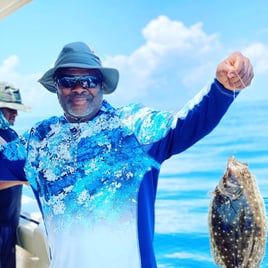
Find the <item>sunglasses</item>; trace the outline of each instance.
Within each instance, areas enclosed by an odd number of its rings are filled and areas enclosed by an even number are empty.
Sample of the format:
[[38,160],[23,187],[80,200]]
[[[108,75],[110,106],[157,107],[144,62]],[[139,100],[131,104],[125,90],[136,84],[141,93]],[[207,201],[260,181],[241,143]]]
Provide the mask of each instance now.
[[56,82],[60,89],[61,88],[65,88],[72,89],[76,87],[77,83],[84,89],[94,88],[97,87],[98,84],[101,83],[101,79],[99,77],[95,76],[85,75],[87,76],[65,76],[56,79]]

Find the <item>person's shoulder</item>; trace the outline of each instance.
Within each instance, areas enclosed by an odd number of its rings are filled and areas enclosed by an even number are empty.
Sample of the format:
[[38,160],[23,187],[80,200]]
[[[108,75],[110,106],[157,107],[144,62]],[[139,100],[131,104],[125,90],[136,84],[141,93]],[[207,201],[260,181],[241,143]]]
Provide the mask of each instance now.
[[17,138],[18,136],[17,132],[13,129],[9,127],[5,129],[0,129],[0,136],[6,140],[8,142],[9,142]]
[[53,116],[39,121],[36,123],[35,122],[34,128],[37,128],[41,126],[45,126],[49,124],[53,124],[57,123],[60,119],[61,118],[57,116]]
[[18,136],[17,132],[13,129],[11,128],[9,128],[10,134],[12,139],[16,139]]
[[45,119],[42,120],[38,122],[32,127],[31,132],[32,133],[37,132],[41,134],[41,133],[45,133],[49,131],[53,126],[54,125],[59,124],[63,117],[56,116],[52,116],[52,117]]
[[134,113],[146,107],[143,104],[139,103],[130,103],[124,106],[120,106],[122,107],[117,108],[117,112],[120,113]]

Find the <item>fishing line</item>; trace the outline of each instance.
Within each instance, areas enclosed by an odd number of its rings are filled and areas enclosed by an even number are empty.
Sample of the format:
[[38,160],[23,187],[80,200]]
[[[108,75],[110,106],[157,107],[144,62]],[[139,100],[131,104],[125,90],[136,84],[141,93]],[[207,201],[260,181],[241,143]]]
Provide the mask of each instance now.
[[235,74],[236,74],[244,89],[245,87],[246,89],[246,86],[242,79],[236,70],[235,69]]
[[[246,86],[242,79],[236,70],[234,70],[235,73],[241,83],[244,89],[245,87],[246,89]],[[235,88],[233,91],[233,95],[235,99],[235,94],[236,90]]]
[[[238,78],[240,82],[241,83],[243,88],[246,88],[246,86],[239,74],[235,68],[234,70],[235,74]],[[235,87],[233,91],[233,100],[235,100],[237,95],[236,93],[240,91],[242,89],[239,89]],[[237,152],[237,150],[234,145],[233,154],[234,156]],[[236,133],[236,139],[239,136],[237,132]],[[234,122],[234,125],[237,126],[237,124],[238,123]],[[235,118],[234,120],[236,121],[237,119]]]

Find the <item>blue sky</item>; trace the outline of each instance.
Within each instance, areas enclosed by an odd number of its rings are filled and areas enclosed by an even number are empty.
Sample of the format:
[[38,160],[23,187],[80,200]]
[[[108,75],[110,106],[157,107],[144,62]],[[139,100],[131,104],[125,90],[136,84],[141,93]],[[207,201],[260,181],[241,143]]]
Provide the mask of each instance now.
[[28,4],[0,21],[1,48],[0,53],[0,79],[11,82],[21,88],[24,102],[33,107],[33,114],[24,116],[33,116],[41,118],[56,114],[62,114],[55,95],[46,91],[37,81],[45,71],[53,65],[62,47],[67,43],[75,41],[83,41],[95,49],[97,54],[101,57],[104,65],[118,68],[120,72],[120,82],[117,90],[113,95],[107,96],[108,100],[117,107],[131,102],[139,102],[155,108],[173,110],[178,109],[214,77],[217,64],[232,52],[238,50],[250,58],[253,64],[255,76],[251,87],[244,91],[239,97],[238,101],[253,101],[268,99],[268,91],[266,87],[266,79],[268,71],[268,22],[267,18],[268,4],[266,0],[255,1],[233,1],[161,0],[157,1],[147,0],[124,1],[118,0],[67,0],[63,1],[47,0],[33,0]]

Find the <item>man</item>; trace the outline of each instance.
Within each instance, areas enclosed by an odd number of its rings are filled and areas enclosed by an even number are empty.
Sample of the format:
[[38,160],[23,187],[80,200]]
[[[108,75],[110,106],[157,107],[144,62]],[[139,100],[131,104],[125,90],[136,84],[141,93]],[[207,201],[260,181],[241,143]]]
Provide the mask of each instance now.
[[[22,186],[18,185],[1,191],[0,192],[0,268],[15,268],[16,266],[15,246],[16,242],[16,231],[18,226],[21,206],[21,198]],[[5,144],[14,140],[18,137],[17,133],[10,127],[14,125],[18,113],[17,110],[26,111],[30,111],[29,107],[22,104],[21,96],[19,90],[11,84],[4,82],[0,82],[0,144]]]
[[[103,99],[103,94],[110,94],[116,89],[119,77],[118,69],[102,67],[100,59],[83,42],[75,42],[66,45],[59,55],[53,68],[49,69],[39,81],[47,89],[56,94],[65,116],[49,118],[33,127],[25,140],[5,147],[0,158],[0,167],[8,179],[1,187],[7,187],[9,183],[25,183],[18,181],[18,177],[23,174],[23,166],[28,181],[36,194],[44,218],[51,251],[51,267],[56,268],[92,267],[97,268],[109,267],[124,268],[152,268],[156,267],[153,245],[154,231],[154,206],[160,165],[168,158],[185,150],[210,132],[218,123],[242,88],[249,86],[253,77],[252,66],[247,58],[238,52],[232,54],[218,66],[215,80],[209,87],[204,89],[177,114],[154,110],[134,104],[118,109],[113,108],[108,102]],[[16,161],[16,169],[10,164]],[[0,175],[0,180],[5,181],[4,176]],[[19,157],[14,154],[15,147]]]

